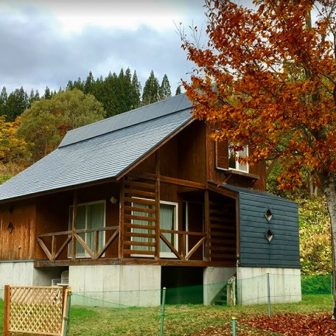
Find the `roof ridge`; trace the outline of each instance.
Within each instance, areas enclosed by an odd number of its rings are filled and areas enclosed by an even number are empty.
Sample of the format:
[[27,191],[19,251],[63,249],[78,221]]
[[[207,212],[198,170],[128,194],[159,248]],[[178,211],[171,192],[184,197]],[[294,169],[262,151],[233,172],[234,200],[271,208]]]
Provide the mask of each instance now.
[[59,146],[59,148],[104,134],[131,126],[143,123],[144,122],[158,118],[191,108],[192,104],[185,94],[181,94],[181,95],[170,97],[164,100],[147,105],[104,119],[98,121],[69,131],[65,136]]
[[151,122],[151,121],[165,117],[167,117],[171,115],[183,112],[188,110],[190,108],[186,108],[179,110],[165,115],[159,116],[146,120],[136,123],[120,128],[116,129],[89,137],[76,141],[72,142],[68,144],[65,144],[61,146],[59,145],[56,149],[64,148],[69,146],[87,141],[91,140],[98,137],[109,134],[111,134],[118,131],[123,130],[139,125]]

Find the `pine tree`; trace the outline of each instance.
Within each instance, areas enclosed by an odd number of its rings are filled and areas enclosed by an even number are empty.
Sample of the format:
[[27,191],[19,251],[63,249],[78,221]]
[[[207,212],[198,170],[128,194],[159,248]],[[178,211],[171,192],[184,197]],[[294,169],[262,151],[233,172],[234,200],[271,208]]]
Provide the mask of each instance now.
[[15,120],[17,116],[21,115],[29,106],[29,99],[27,94],[24,90],[22,86],[20,89],[17,89],[9,94],[8,97],[6,107],[6,117],[7,121],[13,121]]
[[138,79],[136,71],[134,71],[131,84],[132,89],[131,94],[131,104],[132,108],[136,108],[140,106],[141,94],[141,85]]
[[[45,91],[43,97],[45,99],[50,99],[52,96],[52,94],[48,86],[46,86]],[[68,90],[68,87],[67,88]]]
[[39,100],[40,98],[38,90],[35,91],[33,88],[30,93],[29,100],[29,108],[33,102]]
[[7,101],[8,97],[6,89],[6,87],[3,87],[0,94],[0,116],[8,114],[7,113]]
[[145,105],[150,104],[156,102],[160,100],[160,86],[158,81],[154,74],[153,70],[152,70],[149,77],[145,83],[145,84],[142,97],[142,104]]
[[160,98],[161,100],[166,99],[170,97],[171,97],[171,88],[167,75],[165,74],[162,81],[160,88]]
[[181,85],[179,85],[176,90],[175,95],[180,95],[181,93]]
[[84,93],[92,93],[95,83],[95,80],[91,71],[90,71],[86,80],[84,84]]

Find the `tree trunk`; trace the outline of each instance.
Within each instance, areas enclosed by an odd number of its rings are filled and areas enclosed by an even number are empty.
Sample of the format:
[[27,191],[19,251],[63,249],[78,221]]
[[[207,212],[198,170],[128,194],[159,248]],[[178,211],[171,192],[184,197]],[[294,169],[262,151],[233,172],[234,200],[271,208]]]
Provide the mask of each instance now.
[[336,252],[335,248],[336,244],[336,177],[330,173],[324,181],[323,187],[323,191],[326,197],[327,205],[330,219],[331,229],[332,256],[333,281],[332,285],[333,295],[333,310],[332,319],[336,319],[336,292],[335,288],[336,280],[335,275],[336,277],[336,272],[335,268],[336,262]]

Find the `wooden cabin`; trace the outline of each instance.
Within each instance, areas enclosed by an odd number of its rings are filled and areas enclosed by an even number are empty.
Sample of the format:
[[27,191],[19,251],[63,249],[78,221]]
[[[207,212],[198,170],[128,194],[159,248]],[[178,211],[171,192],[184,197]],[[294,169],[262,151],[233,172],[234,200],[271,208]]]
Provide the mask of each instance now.
[[[7,182],[0,186],[0,284],[44,285],[63,280],[67,274],[74,292],[87,293],[153,290],[158,293],[151,298],[138,296],[132,305],[154,305],[160,302],[159,289],[163,287],[203,286],[226,281],[232,277],[243,279],[245,275],[258,277],[275,270],[298,280],[292,284],[296,297],[300,298],[297,206],[293,202],[265,193],[265,166],[264,161],[254,165],[242,164],[236,157],[246,155],[253,149],[246,147],[242,152],[232,153],[227,143],[216,143],[210,138],[208,126],[192,117],[192,105],[184,94],[160,102],[139,108],[68,132],[57,149]],[[200,300],[211,304],[218,293],[205,288]],[[239,299],[244,303],[244,295]]]

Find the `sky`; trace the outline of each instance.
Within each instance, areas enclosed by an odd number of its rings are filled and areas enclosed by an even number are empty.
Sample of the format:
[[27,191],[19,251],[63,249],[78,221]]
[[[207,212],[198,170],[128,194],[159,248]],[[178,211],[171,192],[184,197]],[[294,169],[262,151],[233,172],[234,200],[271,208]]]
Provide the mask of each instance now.
[[90,70],[95,77],[106,76],[110,72],[119,72],[121,68],[135,70],[143,85],[152,69],[160,81],[166,72],[174,91],[182,79],[188,79],[193,65],[186,58],[186,53],[180,48],[181,42],[177,27],[181,24],[186,29],[193,24],[205,29],[204,0],[0,0],[0,87],[6,86],[8,92],[23,85],[24,90],[39,89],[42,94],[45,87],[56,89],[66,86],[68,80],[85,79]]

